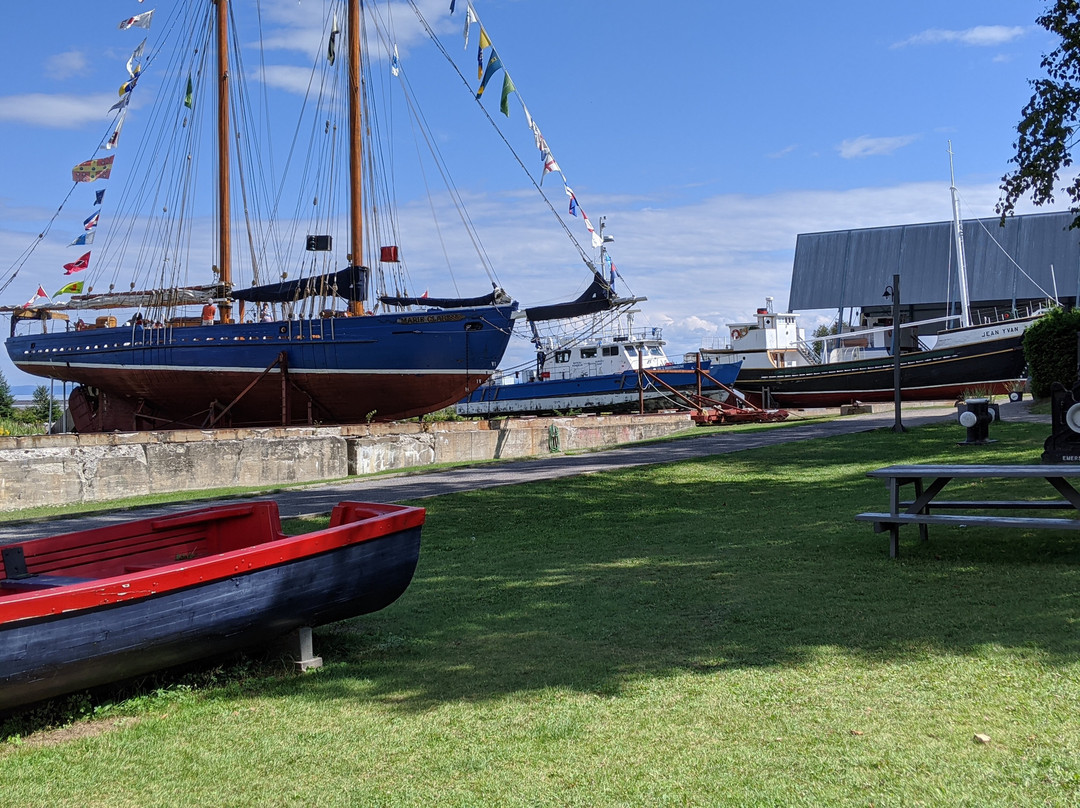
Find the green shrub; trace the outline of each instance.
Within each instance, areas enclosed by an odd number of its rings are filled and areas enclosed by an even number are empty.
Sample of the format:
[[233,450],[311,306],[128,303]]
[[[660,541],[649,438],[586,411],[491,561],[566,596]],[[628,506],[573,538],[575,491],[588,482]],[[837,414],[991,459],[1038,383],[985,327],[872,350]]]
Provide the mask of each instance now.
[[1067,387],[1072,387],[1077,382],[1077,342],[1080,331],[1080,310],[1074,309],[1067,311],[1057,307],[1035,322],[1024,334],[1023,349],[1027,363],[1032,393],[1036,398],[1048,398],[1053,382],[1060,382]]

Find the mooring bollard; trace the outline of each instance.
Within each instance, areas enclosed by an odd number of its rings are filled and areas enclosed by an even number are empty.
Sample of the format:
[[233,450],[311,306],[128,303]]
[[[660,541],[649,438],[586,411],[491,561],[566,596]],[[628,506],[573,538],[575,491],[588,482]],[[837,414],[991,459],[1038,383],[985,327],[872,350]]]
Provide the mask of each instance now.
[[991,405],[988,398],[974,398],[965,400],[964,409],[959,415],[959,423],[967,429],[967,440],[957,445],[980,445],[992,442],[989,438],[989,426],[997,417],[997,408]]

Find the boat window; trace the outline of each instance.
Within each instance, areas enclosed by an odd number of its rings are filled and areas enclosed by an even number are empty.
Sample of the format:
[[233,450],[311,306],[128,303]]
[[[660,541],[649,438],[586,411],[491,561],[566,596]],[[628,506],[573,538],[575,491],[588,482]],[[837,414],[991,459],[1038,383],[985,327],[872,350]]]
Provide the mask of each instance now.
[[565,363],[570,361],[571,352],[568,350],[555,351],[554,356],[555,362],[560,363]]
[[649,349],[649,355],[654,356],[661,356],[662,352],[659,347],[651,346]]
[[594,347],[587,348],[582,348],[580,352],[582,360],[583,359],[595,358],[597,354],[597,349]]
[[626,352],[628,356],[633,357],[637,357],[637,350],[635,346],[628,345],[626,348]]
[[618,356],[619,351],[617,346],[604,346],[602,349],[602,356]]

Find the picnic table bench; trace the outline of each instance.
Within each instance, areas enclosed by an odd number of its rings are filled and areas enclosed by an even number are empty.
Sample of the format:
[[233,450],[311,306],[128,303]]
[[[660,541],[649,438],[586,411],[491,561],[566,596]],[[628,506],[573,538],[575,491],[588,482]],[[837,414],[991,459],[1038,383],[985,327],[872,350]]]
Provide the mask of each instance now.
[[[899,556],[899,529],[902,525],[915,524],[919,526],[920,540],[928,540],[928,526],[932,524],[960,526],[1005,527],[1028,529],[1080,530],[1080,519],[1042,516],[1010,516],[937,513],[933,510],[996,511],[1003,510],[1035,511],[1060,510],[1080,511],[1080,494],[1066,478],[1080,478],[1080,465],[894,465],[868,472],[867,476],[886,480],[889,492],[889,513],[859,513],[855,520],[872,522],[875,533],[890,532],[890,557],[895,558]],[[1010,479],[1044,479],[1064,500],[948,500],[936,498],[952,479],[965,480]],[[914,485],[914,500],[901,500],[901,489],[907,485]]]

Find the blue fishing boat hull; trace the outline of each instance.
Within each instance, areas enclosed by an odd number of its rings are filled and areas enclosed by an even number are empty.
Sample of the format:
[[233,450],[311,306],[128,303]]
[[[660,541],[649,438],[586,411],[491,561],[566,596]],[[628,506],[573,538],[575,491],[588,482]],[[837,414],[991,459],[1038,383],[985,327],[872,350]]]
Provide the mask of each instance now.
[[[643,397],[647,411],[684,406],[664,385],[672,387],[684,393],[696,393],[695,363],[681,363],[652,369],[663,385],[657,385],[646,377],[642,379],[643,391],[639,397],[639,377],[636,371],[563,379],[550,379],[512,384],[487,384],[476,389],[455,406],[461,415],[486,416],[509,414],[536,414],[573,411],[590,412],[636,412]],[[701,391],[704,395],[722,398],[727,394],[720,385],[729,387],[733,385],[741,367],[740,363],[719,365],[703,362],[700,369],[712,378],[702,377]]]

